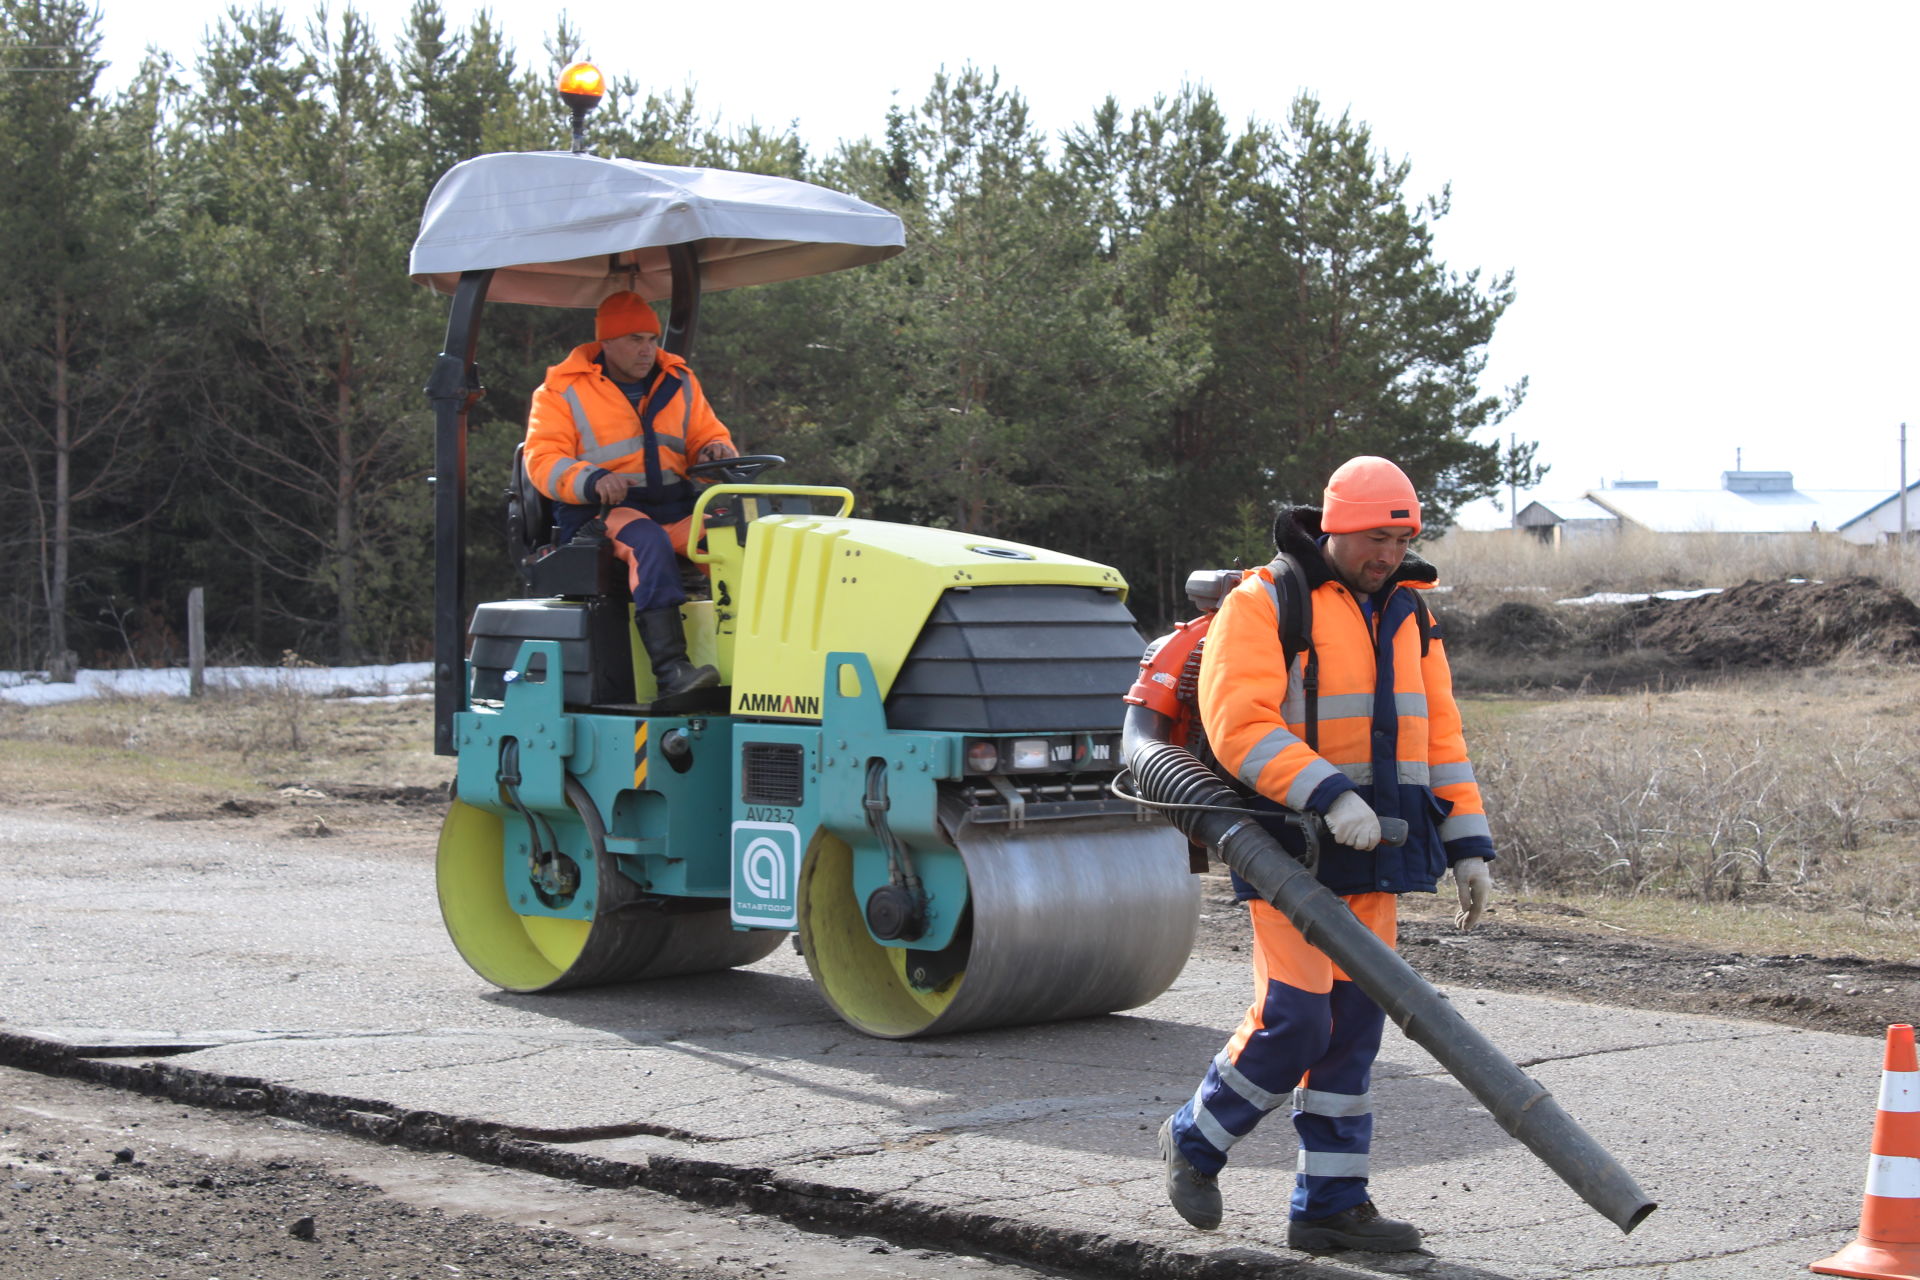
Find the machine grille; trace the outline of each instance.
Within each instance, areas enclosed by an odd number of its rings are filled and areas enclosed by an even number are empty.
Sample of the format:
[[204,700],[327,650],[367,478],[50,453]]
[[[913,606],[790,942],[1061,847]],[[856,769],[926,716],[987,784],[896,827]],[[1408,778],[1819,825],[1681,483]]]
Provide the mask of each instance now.
[[803,799],[804,749],[798,744],[770,743],[744,743],[741,749],[742,803],[798,806]]
[[1144,643],[1125,604],[1115,594],[1094,588],[1046,584],[1008,584],[947,591],[931,614],[893,684],[887,699],[887,722],[894,728],[998,732],[1036,730],[1114,730],[1126,710],[1121,698],[1136,677]]

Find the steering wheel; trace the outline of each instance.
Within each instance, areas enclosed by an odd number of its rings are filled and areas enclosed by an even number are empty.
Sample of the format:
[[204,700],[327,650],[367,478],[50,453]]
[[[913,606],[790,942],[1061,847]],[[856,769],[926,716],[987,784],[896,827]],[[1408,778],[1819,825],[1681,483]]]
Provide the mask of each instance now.
[[750,483],[764,471],[784,464],[786,459],[781,455],[761,454],[757,455],[743,455],[695,463],[687,468],[688,477],[702,480],[715,479],[733,483]]

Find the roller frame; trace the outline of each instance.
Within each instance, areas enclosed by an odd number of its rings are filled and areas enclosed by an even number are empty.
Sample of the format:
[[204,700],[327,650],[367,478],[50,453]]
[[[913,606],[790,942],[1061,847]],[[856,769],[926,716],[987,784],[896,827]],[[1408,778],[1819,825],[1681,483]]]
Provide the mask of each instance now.
[[[565,711],[560,680],[523,676],[508,683],[503,706],[458,713],[453,737],[459,749],[455,793],[461,801],[525,828],[516,809],[504,798],[498,777],[501,743],[510,736],[519,742],[522,803],[552,823],[562,850],[582,865],[582,891],[566,904],[527,903],[525,912],[586,920],[592,917],[594,879],[586,834],[566,796],[569,779],[577,783],[602,822],[611,863],[637,891],[650,895],[724,902],[729,893],[726,836],[711,819],[727,809],[731,778],[731,721],[726,717],[578,714]],[[558,672],[561,652],[556,641],[524,641],[515,670]],[[688,736],[700,766],[683,773],[672,769],[659,745],[663,735],[678,728]],[[510,883],[526,855],[512,847],[517,831],[502,854]]]
[[820,826],[853,849],[854,891],[861,902],[891,878],[886,851],[873,827],[865,804],[867,762],[874,757],[888,761],[886,820],[897,840],[904,846],[926,890],[925,930],[912,940],[873,939],[877,944],[935,951],[948,946],[964,915],[969,896],[967,873],[941,821],[939,783],[960,779],[962,738],[959,734],[900,731],[889,729],[875,674],[866,654],[834,651],[827,656],[822,686]]
[[[450,809],[436,857],[436,881],[443,922],[462,957],[487,980],[510,991],[532,993],[709,971],[754,963],[776,947],[779,935],[732,932],[720,904],[672,903],[630,895],[604,896],[590,920],[522,914],[507,899],[507,881],[493,872],[495,850],[504,842],[500,816],[456,800]],[[603,828],[590,800],[576,779],[564,783],[588,845],[587,863],[598,870],[600,884],[620,882],[605,847]]]
[[[524,641],[500,707],[481,706],[457,716],[459,819],[469,833],[485,814],[498,823],[501,883],[522,918],[595,923],[579,959],[530,991],[739,963],[770,950],[780,934],[830,919],[850,950],[808,947],[808,963],[825,998],[846,1021],[870,1035],[898,1038],[1110,1012],[1146,1003],[1170,985],[1188,958],[1198,914],[1198,889],[1179,837],[1168,828],[1124,815],[982,822],[958,799],[963,733],[891,730],[869,658],[837,651],[827,658],[819,724],[569,712],[565,707],[557,641]],[[868,761],[887,761],[887,821],[925,889],[925,930],[912,937],[880,940],[868,929],[863,904],[889,877],[888,859],[866,806]],[[567,901],[545,902],[527,892],[525,823],[500,784],[500,747],[509,737],[519,743],[519,798],[545,820],[582,873],[578,891]],[[791,904],[785,915],[754,917],[735,896],[743,837],[789,831]],[[772,746],[798,749],[798,804],[748,802],[743,751]],[[669,764],[659,739],[675,728],[686,733],[693,757],[683,773]],[[908,977],[955,943],[972,943],[923,987]],[[676,903],[703,913],[699,921],[674,922]],[[688,955],[666,954],[656,941],[689,949]],[[635,933],[620,912],[640,912]]]

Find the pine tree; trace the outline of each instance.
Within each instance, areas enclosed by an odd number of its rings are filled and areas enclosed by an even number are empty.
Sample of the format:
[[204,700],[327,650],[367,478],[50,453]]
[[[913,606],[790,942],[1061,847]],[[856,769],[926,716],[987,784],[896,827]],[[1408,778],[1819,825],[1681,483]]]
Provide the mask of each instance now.
[[165,501],[170,477],[156,466],[151,431],[170,343],[157,331],[142,280],[156,270],[155,245],[146,233],[157,87],[151,74],[136,91],[111,104],[98,97],[100,18],[77,0],[0,0],[0,269],[9,285],[0,295],[0,445],[9,461],[0,471],[0,535],[10,550],[6,634],[16,664],[41,655],[59,679],[70,676],[85,627],[76,621],[76,585],[88,583],[96,611],[111,589],[101,549],[155,516]]

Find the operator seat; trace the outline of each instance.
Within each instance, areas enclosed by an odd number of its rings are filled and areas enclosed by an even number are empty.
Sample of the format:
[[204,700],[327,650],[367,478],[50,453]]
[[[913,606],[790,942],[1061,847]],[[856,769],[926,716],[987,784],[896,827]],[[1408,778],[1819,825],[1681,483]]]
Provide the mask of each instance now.
[[[625,599],[628,577],[598,519],[587,522],[567,544],[559,544],[553,501],[533,483],[524,459],[525,443],[516,444],[506,500],[508,546],[524,596],[582,598],[605,595]],[[708,599],[707,575],[683,556],[675,556],[682,587],[689,599]]]
[[[516,446],[506,494],[507,541],[521,587],[521,598],[477,605],[470,624],[471,696],[476,700],[502,701],[515,662],[526,640],[552,640],[560,643],[566,705],[628,711],[647,711],[636,702],[636,660],[645,654],[636,645],[627,572],[598,520],[587,522],[568,544],[558,544],[553,502],[532,483],[521,444]],[[805,495],[757,495],[749,502],[726,500],[710,504],[704,519],[709,533],[722,528],[736,547],[744,545],[750,520],[764,513],[811,511],[814,500]],[[761,471],[785,462],[779,455],[749,455],[694,465],[693,472],[739,484],[750,484]],[[725,685],[675,697],[672,708],[657,700],[649,705],[665,715],[724,710],[731,692]],[[713,598],[706,572],[685,558],[677,558],[689,601]],[[846,510],[840,499],[829,495],[835,513]],[[716,610],[728,608],[724,586]]]

